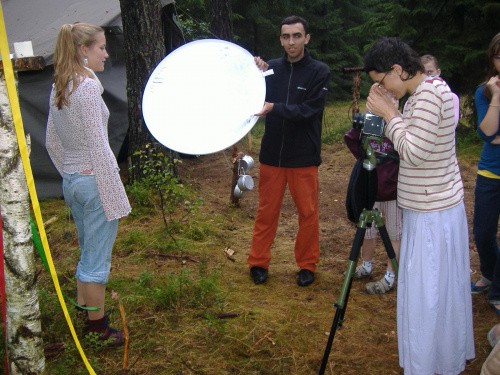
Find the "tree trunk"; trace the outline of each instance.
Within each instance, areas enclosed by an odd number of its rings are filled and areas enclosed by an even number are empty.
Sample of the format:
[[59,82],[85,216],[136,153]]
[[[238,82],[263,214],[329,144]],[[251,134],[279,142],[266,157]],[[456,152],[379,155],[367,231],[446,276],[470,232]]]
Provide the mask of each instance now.
[[[164,34],[164,27],[162,23],[162,8],[159,0],[120,0],[126,58],[127,95],[128,101],[128,117],[129,127],[128,131],[129,141],[129,158],[130,182],[140,180],[143,176],[138,153],[144,150],[147,144],[154,144],[155,149],[162,152],[166,155],[170,154],[171,158],[176,157],[173,153],[160,146],[146,128],[142,114],[142,99],[145,86],[151,73],[157,65],[164,57],[166,53]],[[172,169],[173,173],[177,175],[176,170]]]
[[211,31],[217,38],[222,39],[228,41],[233,41],[232,13],[231,2],[230,0],[210,0],[210,27]]
[[44,372],[45,365],[36,280],[36,272],[33,241],[31,235],[29,201],[26,180],[21,160],[4,77],[0,71],[0,202],[2,218],[6,299],[7,350],[8,354],[9,374],[40,374]]

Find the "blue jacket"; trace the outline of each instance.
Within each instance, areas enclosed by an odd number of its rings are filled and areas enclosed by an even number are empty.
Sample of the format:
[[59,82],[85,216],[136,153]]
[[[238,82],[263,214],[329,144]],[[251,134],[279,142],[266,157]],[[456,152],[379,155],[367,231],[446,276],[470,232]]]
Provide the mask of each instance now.
[[489,143],[498,135],[500,135],[500,128],[495,135],[490,136],[486,136],[479,128],[480,123],[482,122],[488,110],[490,100],[484,96],[482,92],[484,85],[482,85],[476,90],[475,97],[475,103],[478,115],[478,132],[480,136],[485,142],[482,150],[481,157],[478,164],[478,170],[486,170],[500,176],[500,145],[493,144]]
[[306,49],[304,58],[292,64],[286,60],[286,55],[281,58],[268,61],[269,69],[273,69],[274,74],[266,76],[266,101],[274,104],[273,110],[266,115],[265,132],[262,140],[259,161],[264,164],[277,167],[289,167],[287,168],[317,166],[321,163],[321,143],[322,121],[330,76],[330,71],[327,65],[311,58],[309,53]]

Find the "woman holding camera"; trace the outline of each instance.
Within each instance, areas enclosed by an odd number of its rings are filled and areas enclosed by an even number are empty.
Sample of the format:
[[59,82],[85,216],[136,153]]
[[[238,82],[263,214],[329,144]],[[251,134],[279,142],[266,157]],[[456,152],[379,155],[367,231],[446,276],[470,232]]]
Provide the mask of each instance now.
[[[397,304],[397,317],[399,360],[406,374],[457,374],[464,370],[466,361],[475,357],[473,336],[467,219],[464,204],[464,191],[455,150],[455,130],[453,100],[449,86],[439,77],[427,77],[418,55],[407,45],[398,38],[382,38],[371,47],[364,60],[365,70],[375,82],[371,89],[367,102],[367,109],[386,120],[385,135],[391,140],[400,156],[400,167],[398,179],[398,203],[403,210],[403,230],[401,242]],[[410,94],[402,115],[387,96],[387,91],[397,98]]]

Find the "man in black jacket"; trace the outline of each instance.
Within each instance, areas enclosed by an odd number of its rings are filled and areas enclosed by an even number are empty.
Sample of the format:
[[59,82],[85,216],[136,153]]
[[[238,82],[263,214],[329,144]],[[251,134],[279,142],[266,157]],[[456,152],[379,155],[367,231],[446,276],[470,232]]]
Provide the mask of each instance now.
[[255,222],[251,247],[248,259],[251,275],[256,284],[262,283],[267,279],[270,260],[270,249],[276,233],[282,201],[287,183],[299,215],[299,228],[295,243],[295,258],[299,269],[298,286],[309,286],[314,280],[314,275],[320,252],[319,248],[318,169],[320,163],[322,120],[330,75],[329,69],[327,65],[312,58],[305,47],[311,37],[307,32],[307,22],[301,17],[291,16],[284,19],[280,26],[280,40],[285,52],[284,57],[271,60],[267,63],[256,56],[255,60],[260,69],[274,72],[266,76],[266,100],[261,112],[255,116],[266,116],[265,129],[260,151],[259,206]]

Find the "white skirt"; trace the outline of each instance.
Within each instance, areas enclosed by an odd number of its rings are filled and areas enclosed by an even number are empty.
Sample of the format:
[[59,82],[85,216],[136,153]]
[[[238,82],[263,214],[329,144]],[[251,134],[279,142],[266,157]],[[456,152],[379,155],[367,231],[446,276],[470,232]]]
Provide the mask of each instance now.
[[468,230],[465,208],[463,202],[457,206],[446,210],[434,212],[419,212],[403,208],[403,230],[400,253],[397,299],[397,321],[399,360],[400,366],[404,368],[405,374],[422,375],[431,374],[456,375],[463,371],[467,360],[475,357],[473,330]]

